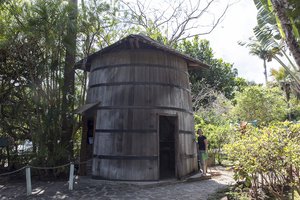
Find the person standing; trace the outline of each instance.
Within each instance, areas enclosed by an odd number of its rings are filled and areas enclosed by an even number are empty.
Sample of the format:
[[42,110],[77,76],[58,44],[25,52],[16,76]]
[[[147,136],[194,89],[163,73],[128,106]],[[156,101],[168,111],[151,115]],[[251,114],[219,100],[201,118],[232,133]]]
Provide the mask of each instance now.
[[200,161],[202,172],[205,176],[207,172],[207,167],[208,151],[208,143],[207,138],[203,135],[203,131],[200,129],[197,130],[198,138],[199,158],[198,165]]

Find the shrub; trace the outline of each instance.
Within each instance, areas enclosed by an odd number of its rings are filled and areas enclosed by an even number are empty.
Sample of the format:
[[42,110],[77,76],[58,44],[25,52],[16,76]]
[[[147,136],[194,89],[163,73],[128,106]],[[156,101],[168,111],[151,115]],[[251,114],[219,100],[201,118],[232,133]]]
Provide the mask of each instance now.
[[235,179],[245,181],[245,184],[251,188],[251,194],[253,198],[264,198],[264,196],[271,196],[278,199],[284,198],[286,189],[294,189],[300,192],[300,178],[299,174],[300,162],[300,125],[287,122],[283,123],[276,123],[263,128],[248,127],[245,133],[237,133],[236,141],[229,144],[225,145],[225,150],[230,158],[234,163]]

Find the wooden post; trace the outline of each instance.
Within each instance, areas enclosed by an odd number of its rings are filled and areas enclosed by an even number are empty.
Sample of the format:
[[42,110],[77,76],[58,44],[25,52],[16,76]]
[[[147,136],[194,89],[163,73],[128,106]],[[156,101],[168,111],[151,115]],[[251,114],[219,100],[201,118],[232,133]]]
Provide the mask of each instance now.
[[72,162],[70,163],[70,167],[69,182],[69,190],[73,190],[74,178],[74,163]]
[[26,169],[26,182],[27,196],[31,195],[32,193],[31,179],[31,175],[30,168],[27,164]]

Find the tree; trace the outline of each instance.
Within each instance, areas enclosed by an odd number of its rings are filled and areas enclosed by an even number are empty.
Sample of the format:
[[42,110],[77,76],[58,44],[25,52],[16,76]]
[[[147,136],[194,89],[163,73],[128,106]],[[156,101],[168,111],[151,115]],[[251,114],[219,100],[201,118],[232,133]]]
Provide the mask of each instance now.
[[[1,63],[3,72],[3,76],[1,99],[3,94],[6,100],[4,108],[1,115],[3,124],[9,125],[4,127],[1,134],[8,135],[12,138],[14,145],[18,145],[21,140],[28,139],[33,141],[35,157],[34,161],[40,164],[54,165],[65,153],[64,148],[61,147],[61,128],[61,90],[60,83],[62,80],[62,66],[64,53],[64,49],[62,45],[62,39],[64,35],[67,5],[63,4],[62,1],[40,1],[32,2],[10,1],[2,4],[1,9],[5,12],[1,12],[1,19],[6,28],[1,34],[2,39],[0,49],[5,52],[5,61]],[[13,135],[13,130],[26,130],[26,137],[21,137],[21,131],[16,131]],[[14,121],[14,129],[9,124]],[[11,82],[15,84],[7,84]]]
[[242,84],[241,79],[237,82],[237,69],[233,68],[233,64],[227,63],[221,59],[214,58],[213,51],[209,44],[209,41],[205,40],[201,40],[196,36],[192,41],[188,40],[184,40],[176,45],[176,48],[180,51],[194,58],[198,59],[211,66],[210,69],[204,70],[196,70],[190,71],[190,80],[193,86],[200,81],[204,84],[208,85],[208,87],[213,88],[217,91],[224,93],[225,97],[229,99],[232,99],[234,95],[234,91],[239,88]]
[[[227,120],[227,116],[229,112],[232,108],[231,102],[225,97],[223,93],[217,91],[213,88],[209,88],[208,86],[204,84],[199,81],[192,85],[192,90],[194,89],[195,85],[200,88],[195,88],[195,91],[192,92],[193,105],[195,113],[199,116],[207,123],[218,125],[224,124]],[[203,101],[207,102],[203,106]]]
[[276,30],[274,37],[279,39],[279,35],[285,41],[297,64],[299,70],[300,66],[300,62],[299,31],[300,23],[298,18],[300,11],[300,5],[299,1],[295,0],[254,0],[259,12],[258,13],[258,23],[260,27],[260,30]]
[[74,111],[75,85],[75,68],[74,70],[76,56],[76,52],[77,20],[77,0],[69,0],[68,3],[69,5],[67,22],[66,29],[67,29],[64,41],[64,45],[66,50],[65,58],[63,82],[62,99],[62,126],[61,124],[62,130],[62,137],[61,141],[67,150],[71,159],[73,156],[73,151],[74,117],[73,115]]
[[281,89],[284,93],[285,98],[288,110],[288,118],[290,121],[293,120],[298,120],[299,116],[299,94],[297,88],[294,87],[295,83],[294,84],[295,80],[290,76],[290,74],[286,72],[285,68],[282,67],[277,70],[275,69],[271,69],[271,74],[275,79],[275,80]]
[[300,70],[300,53],[299,38],[300,40],[299,33],[300,29],[299,28],[300,23],[295,24],[298,20],[295,18],[299,16],[300,10],[300,5],[299,1],[277,0],[271,0],[272,5],[279,22],[281,26],[283,35],[282,36],[286,42]]
[[[40,0],[32,1],[14,0],[0,3],[0,26],[6,28],[0,28],[0,111],[1,123],[0,136],[7,136],[11,138],[14,146],[27,139],[33,140],[34,164],[51,166],[67,162],[67,159],[72,157],[72,153],[74,141],[74,134],[80,123],[72,118],[74,106],[78,107],[84,100],[85,85],[78,81],[85,83],[86,77],[83,73],[77,72],[74,78],[74,66],[76,48],[80,57],[94,51],[95,44],[103,43],[103,34],[108,38],[105,28],[109,29],[111,24],[109,14],[110,7],[105,4],[92,11],[85,10],[86,19],[91,19],[88,25],[83,19],[83,8],[79,9],[80,17],[76,17],[76,0],[69,4],[63,0],[54,0],[44,1]],[[95,16],[101,16],[101,12],[106,19],[101,21],[103,26],[99,26],[99,22]],[[16,151],[17,148],[11,147],[10,151]],[[90,34],[98,35],[89,39]]]
[[[120,21],[130,26],[134,26],[137,31],[142,32],[154,39],[166,44],[172,46],[179,41],[197,36],[211,33],[223,18],[229,7],[230,3],[227,4],[220,13],[213,13],[213,6],[218,4],[218,0],[211,0],[204,2],[200,0],[190,1],[178,0],[161,2],[143,0],[145,1],[138,0],[134,3],[129,3],[125,1],[121,0],[121,6],[125,7],[125,12],[121,17]],[[205,18],[205,21],[200,19]]]
[[[279,52],[273,57],[281,66],[283,66],[289,75],[295,80],[291,82],[293,88],[297,91],[298,95],[300,94],[300,77],[299,68],[300,70],[299,61],[299,38],[299,26],[300,24],[298,18],[300,11],[300,6],[299,1],[289,0],[291,1],[281,1],[259,0],[254,0],[255,3],[258,10],[257,20],[258,24],[254,29],[255,35],[258,41],[263,44],[268,44],[270,47],[270,49],[274,49]],[[286,52],[286,45],[289,49],[295,59],[296,64],[290,59]],[[279,57],[283,55],[287,59],[284,61]],[[285,64],[287,60],[288,64]],[[278,6],[282,5],[283,7]]]
[[248,44],[242,43],[240,42],[239,44],[243,46],[245,45],[250,49],[249,53],[258,57],[263,60],[263,63],[265,80],[266,86],[268,82],[267,68],[267,66],[266,62],[269,61],[267,62],[271,61],[274,56],[277,52],[276,49],[269,46],[265,43],[263,43],[257,40],[251,40]]
[[269,88],[258,86],[250,86],[240,93],[238,93],[235,99],[236,103],[235,107],[233,109],[232,113],[235,118],[244,121],[252,121],[257,120],[261,124],[267,124],[273,121],[280,121],[285,119],[286,115],[286,111],[285,102],[282,94],[279,88]]
[[[294,63],[290,58],[286,52],[285,46],[281,43],[278,42],[273,34],[273,30],[265,27],[259,27],[264,25],[259,25],[254,28],[254,30],[256,39],[254,39],[250,38],[250,42],[246,43],[242,42],[239,42],[240,45],[245,46],[250,48],[250,53],[260,56],[264,61],[265,71],[265,76],[266,74],[266,58],[269,62],[273,59],[277,61],[295,81],[292,82],[293,86],[298,93],[300,93],[300,75],[297,67]],[[282,59],[282,57],[284,58],[286,59]]]
[[291,83],[292,82],[288,81],[288,75],[283,67],[282,67],[278,69],[280,70],[271,69],[271,75],[275,77],[275,80],[279,83],[280,87],[284,92],[285,93],[285,97],[287,104],[288,114],[288,118],[291,122],[290,104],[291,90]]

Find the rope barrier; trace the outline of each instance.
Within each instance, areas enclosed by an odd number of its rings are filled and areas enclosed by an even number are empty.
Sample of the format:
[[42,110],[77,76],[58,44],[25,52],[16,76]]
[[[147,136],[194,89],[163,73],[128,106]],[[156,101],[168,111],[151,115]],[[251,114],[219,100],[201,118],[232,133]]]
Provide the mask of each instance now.
[[84,164],[85,164],[89,162],[89,160],[85,161],[79,162],[74,162],[74,164],[79,164],[77,165]]
[[[13,174],[22,170],[26,168],[27,167],[29,167],[35,169],[56,169],[65,167],[71,164],[72,163],[68,163],[63,165],[51,167],[46,167],[30,166],[32,165],[25,166],[19,169],[14,171],[1,174],[0,175],[0,176],[4,176],[8,175]],[[89,161],[84,161],[82,162],[76,162],[73,164],[85,164]]]
[[28,166],[34,169],[55,169],[64,167],[70,165],[70,163],[62,165],[59,166],[49,167],[42,167],[32,166]]
[[22,170],[26,168],[27,167],[23,167],[19,169],[14,171],[1,174],[0,175],[0,176],[4,176],[8,175],[13,174]]
[[[74,162],[71,162],[63,165],[52,167],[42,167],[32,166],[28,165],[21,168],[17,170],[11,172],[0,174],[0,176],[3,176],[13,174],[22,170],[25,169],[26,177],[26,188],[27,196],[31,195],[32,193],[31,176],[31,168],[36,169],[55,169],[65,167],[70,165],[69,180],[68,182],[69,186],[69,190],[73,190],[74,188]],[[87,162],[85,161],[86,162],[81,162],[83,163]],[[79,163],[80,165],[80,162]]]

